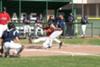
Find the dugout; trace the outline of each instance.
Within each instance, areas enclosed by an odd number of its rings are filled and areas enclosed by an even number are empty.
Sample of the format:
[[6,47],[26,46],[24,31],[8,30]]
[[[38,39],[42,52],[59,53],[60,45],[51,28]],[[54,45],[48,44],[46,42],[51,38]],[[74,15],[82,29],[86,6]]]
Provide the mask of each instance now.
[[[7,8],[7,12],[11,15],[12,18],[14,12],[15,13],[16,13],[18,20],[18,24],[18,26],[22,27],[19,29],[23,29],[21,24],[19,24],[21,21],[19,21],[20,20],[22,19],[20,19],[22,14],[26,14],[30,15],[32,13],[34,16],[35,14],[34,18],[39,15],[42,14],[42,17],[44,21],[44,24],[46,22],[49,15],[53,15],[56,16],[61,13],[62,13],[62,12],[66,14],[67,11],[67,14],[71,12],[73,12],[73,7],[69,10],[59,11],[59,9],[63,7],[65,5],[72,4],[72,0],[0,0],[0,9],[2,12],[2,8],[5,7]],[[32,29],[34,29],[33,27]]]
[[69,4],[71,0],[0,0],[0,11],[1,9],[1,12],[3,7],[7,7],[7,11],[9,12],[12,17],[13,13],[16,13],[18,17],[19,18],[21,14],[21,13],[25,13],[29,14],[32,13],[36,13],[37,15],[42,14],[43,14],[43,17],[48,18],[46,17],[50,14],[55,16],[56,14],[57,16],[58,10],[58,9],[65,5]]

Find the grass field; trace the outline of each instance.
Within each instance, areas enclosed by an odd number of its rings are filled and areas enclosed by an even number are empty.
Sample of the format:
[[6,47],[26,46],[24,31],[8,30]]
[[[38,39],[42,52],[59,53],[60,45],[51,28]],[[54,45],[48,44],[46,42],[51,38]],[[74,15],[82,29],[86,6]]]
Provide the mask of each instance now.
[[85,45],[100,45],[100,37],[99,39],[97,38],[88,38],[84,39],[80,38],[75,38],[71,39],[62,39],[62,42],[63,40],[65,44],[73,44],[78,45],[76,44]]
[[[66,44],[73,44],[77,45],[75,44],[87,45],[87,44],[90,45],[100,45],[100,38],[84,38],[86,39],[82,38],[76,38],[70,39],[64,38],[66,39],[61,39],[61,41],[62,41]],[[27,42],[29,41],[25,39],[21,39],[21,43],[25,45],[26,44],[30,44]]]
[[[13,58],[0,58],[0,67],[100,67],[100,56],[73,56],[67,55],[69,56],[41,56],[35,57],[37,56],[31,57],[27,57]],[[86,44],[95,45],[100,45],[100,38],[84,38],[86,39],[78,38],[75,38],[71,39],[60,39],[66,44],[73,44],[77,45],[75,44],[88,45]],[[21,43],[25,45],[30,43],[27,42],[29,41],[25,39],[21,39]]]
[[47,56],[49,57],[45,56],[47,57],[44,56],[42,57],[31,57],[23,58],[25,57],[21,58],[0,58],[0,67],[100,67],[100,57],[94,56]]

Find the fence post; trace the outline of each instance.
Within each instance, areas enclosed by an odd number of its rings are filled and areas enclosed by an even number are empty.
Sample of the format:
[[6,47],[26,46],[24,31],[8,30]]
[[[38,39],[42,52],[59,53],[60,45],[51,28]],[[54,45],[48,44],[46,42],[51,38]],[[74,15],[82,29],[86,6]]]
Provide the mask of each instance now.
[[93,37],[93,23],[91,23],[91,37]]

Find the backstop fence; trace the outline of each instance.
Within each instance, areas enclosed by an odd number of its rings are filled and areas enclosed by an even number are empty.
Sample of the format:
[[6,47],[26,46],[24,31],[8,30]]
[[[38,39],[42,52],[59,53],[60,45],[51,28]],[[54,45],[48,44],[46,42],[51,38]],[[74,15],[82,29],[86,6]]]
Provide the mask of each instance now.
[[[91,22],[88,24],[87,25],[86,32],[86,36],[89,37],[96,37],[94,36],[100,37],[100,25],[99,27],[100,23],[99,22],[95,23]],[[80,36],[82,32],[81,25],[80,23],[73,23],[73,35],[71,36],[75,37],[73,36],[77,37],[75,36]],[[16,23],[16,27],[20,34],[21,39],[22,38],[25,37],[24,34],[24,24],[22,23]],[[30,25],[31,29],[31,32],[32,36],[36,36],[34,35],[35,33],[35,28],[36,30],[35,25],[35,23],[31,23]],[[67,33],[68,31],[66,26],[64,30],[64,35],[61,36],[67,37],[68,36]],[[47,24],[43,23],[43,25],[42,23],[43,27]],[[39,31],[40,31],[40,30],[39,29]],[[39,32],[39,34],[40,34],[40,33]]]

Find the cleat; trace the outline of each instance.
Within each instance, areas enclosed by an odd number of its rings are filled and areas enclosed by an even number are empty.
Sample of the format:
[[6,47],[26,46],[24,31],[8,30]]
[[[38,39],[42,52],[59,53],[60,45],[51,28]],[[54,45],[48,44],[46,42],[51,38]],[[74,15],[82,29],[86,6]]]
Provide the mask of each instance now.
[[62,42],[59,43],[59,48],[63,47],[62,46]]
[[49,45],[47,48],[51,48]]

